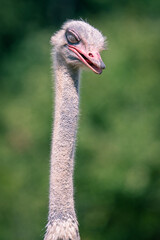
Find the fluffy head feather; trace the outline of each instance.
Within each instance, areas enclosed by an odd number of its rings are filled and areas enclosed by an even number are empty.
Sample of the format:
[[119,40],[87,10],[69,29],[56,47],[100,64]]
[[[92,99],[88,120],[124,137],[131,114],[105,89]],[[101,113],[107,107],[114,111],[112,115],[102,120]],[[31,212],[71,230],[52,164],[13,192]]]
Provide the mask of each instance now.
[[66,22],[65,22],[60,30],[53,35],[51,39],[51,44],[54,45],[54,51],[60,53],[66,61],[68,64],[72,64],[76,67],[81,67],[86,66],[93,70],[93,71],[97,73],[101,73],[105,66],[100,56],[100,51],[104,50],[106,45],[106,39],[99,30],[98,30],[89,24],[83,21],[79,20],[70,20]]

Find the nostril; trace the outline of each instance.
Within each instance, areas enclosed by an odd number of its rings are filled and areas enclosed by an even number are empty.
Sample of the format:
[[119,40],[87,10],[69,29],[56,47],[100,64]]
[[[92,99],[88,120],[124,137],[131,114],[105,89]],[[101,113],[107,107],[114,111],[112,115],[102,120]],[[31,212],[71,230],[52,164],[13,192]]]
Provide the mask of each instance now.
[[91,57],[94,57],[92,53],[87,54]]

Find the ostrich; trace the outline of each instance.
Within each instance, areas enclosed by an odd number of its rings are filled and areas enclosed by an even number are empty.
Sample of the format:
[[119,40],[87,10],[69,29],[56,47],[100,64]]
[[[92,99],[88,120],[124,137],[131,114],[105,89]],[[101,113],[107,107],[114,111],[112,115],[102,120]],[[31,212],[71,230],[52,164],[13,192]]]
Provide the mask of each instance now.
[[77,21],[71,20],[66,22],[65,22],[61,29],[51,38],[51,44],[54,46],[52,54],[54,62],[55,88],[55,110],[54,117],[53,136],[51,153],[50,174],[50,185],[49,208],[49,212],[47,228],[44,240],[80,240],[77,218],[75,213],[73,193],[73,179],[74,159],[77,124],[79,112],[79,87],[80,69],[86,66],[99,75],[105,67],[100,55],[99,52],[105,48],[105,39],[99,31],[87,23],[81,20]]

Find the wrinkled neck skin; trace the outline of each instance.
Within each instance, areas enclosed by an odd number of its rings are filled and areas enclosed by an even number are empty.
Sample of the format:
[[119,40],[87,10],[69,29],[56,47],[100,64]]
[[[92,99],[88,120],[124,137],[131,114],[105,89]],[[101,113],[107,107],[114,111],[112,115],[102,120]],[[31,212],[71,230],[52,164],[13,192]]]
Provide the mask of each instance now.
[[79,81],[80,73],[79,69],[74,68],[66,64],[66,63],[62,56],[55,52],[53,55],[54,59],[55,83],[55,106],[54,121],[52,143],[51,157],[50,180],[50,192],[49,215],[49,222],[53,223],[55,219],[63,220],[64,222],[67,218],[76,219],[75,210],[74,211],[73,182],[74,156],[77,127],[77,124],[79,112]]

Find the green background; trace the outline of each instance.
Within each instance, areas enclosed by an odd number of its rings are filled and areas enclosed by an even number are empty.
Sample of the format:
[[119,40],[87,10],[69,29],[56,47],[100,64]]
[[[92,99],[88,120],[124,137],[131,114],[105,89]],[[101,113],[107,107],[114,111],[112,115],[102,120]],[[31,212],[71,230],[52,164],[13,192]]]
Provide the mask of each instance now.
[[102,53],[102,57],[106,65],[106,69],[100,77],[90,71],[82,73],[80,115],[78,135],[75,172],[74,176],[76,209],[80,225],[80,232],[82,240],[160,240],[160,78],[160,53],[159,49],[160,39],[160,2],[156,0],[128,0],[83,0],[35,1],[1,0],[0,9],[0,107],[0,240],[36,240],[43,239],[48,211],[49,165],[52,126],[53,98],[53,85],[51,73],[51,47],[49,43],[51,35],[56,31],[66,19],[77,18],[81,17],[102,31],[108,37],[108,50]]

